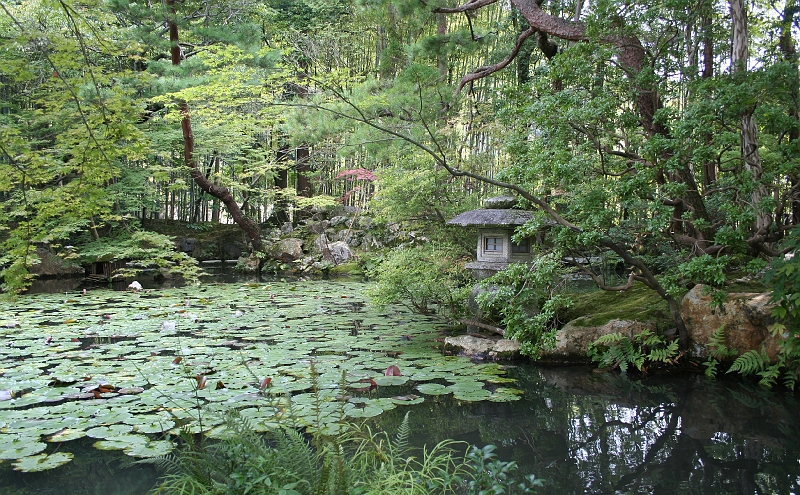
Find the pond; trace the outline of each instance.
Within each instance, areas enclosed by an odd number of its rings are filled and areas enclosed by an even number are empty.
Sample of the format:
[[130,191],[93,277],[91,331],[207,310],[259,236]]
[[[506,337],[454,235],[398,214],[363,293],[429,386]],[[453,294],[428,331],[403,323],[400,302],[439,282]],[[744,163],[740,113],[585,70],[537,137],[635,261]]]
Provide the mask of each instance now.
[[797,493],[800,482],[800,443],[795,396],[766,391],[734,381],[717,383],[692,375],[634,380],[615,373],[596,373],[587,368],[542,368],[531,365],[476,364],[462,358],[442,356],[436,348],[445,328],[397,307],[374,309],[365,300],[366,283],[346,281],[287,281],[273,280],[151,290],[136,293],[105,290],[30,295],[0,307],[0,476],[0,494],[144,494],[156,482],[153,467],[132,461],[169,452],[179,427],[213,436],[219,432],[220,411],[236,406],[259,429],[269,428],[286,409],[285,395],[292,394],[292,409],[299,422],[309,424],[316,415],[311,399],[313,382],[331,405],[347,390],[345,409],[349,419],[374,421],[391,432],[408,411],[417,444],[454,438],[479,445],[495,444],[502,459],[518,461],[522,471],[547,480],[546,493]]

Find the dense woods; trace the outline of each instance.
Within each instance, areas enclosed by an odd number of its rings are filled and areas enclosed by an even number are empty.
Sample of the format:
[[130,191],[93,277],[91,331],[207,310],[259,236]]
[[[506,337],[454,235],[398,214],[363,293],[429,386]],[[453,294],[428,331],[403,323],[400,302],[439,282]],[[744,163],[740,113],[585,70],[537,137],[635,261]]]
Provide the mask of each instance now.
[[[299,210],[342,203],[369,209],[381,221],[413,223],[432,239],[447,240],[444,221],[503,189],[540,215],[517,231],[524,236],[549,223],[552,259],[599,259],[603,264],[575,266],[607,290],[625,290],[639,280],[668,302],[679,336],[686,338],[677,302],[689,286],[701,282],[721,289],[728,273],[757,273],[790,250],[783,241],[800,220],[800,74],[798,70],[798,6],[795,1],[679,0],[670,2],[474,0],[463,3],[407,0],[222,2],[189,0],[156,3],[121,0],[1,0],[0,5],[0,214],[4,292],[24,289],[37,246],[45,244],[62,256],[89,262],[110,252],[181,267],[192,263],[156,234],[141,232],[141,219],[162,218],[197,224],[235,221],[246,233],[253,251],[261,251],[263,226],[281,224]],[[622,269],[618,283],[600,277],[601,267]]]

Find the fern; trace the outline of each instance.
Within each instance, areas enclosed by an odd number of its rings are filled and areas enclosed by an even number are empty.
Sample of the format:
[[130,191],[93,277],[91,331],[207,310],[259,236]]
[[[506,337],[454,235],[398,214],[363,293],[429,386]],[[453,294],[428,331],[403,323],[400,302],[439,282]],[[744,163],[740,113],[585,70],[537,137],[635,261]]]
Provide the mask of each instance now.
[[592,345],[603,345],[615,343],[628,339],[627,337],[618,332],[614,332],[601,336],[595,340]]
[[678,341],[674,340],[665,346],[667,347],[652,349],[647,356],[647,359],[654,362],[671,363],[678,354]]
[[618,367],[622,372],[626,372],[632,364],[638,371],[644,371],[647,362],[674,363],[680,356],[677,340],[666,343],[664,338],[648,330],[645,330],[631,339],[618,332],[608,334],[600,337],[590,344],[587,353],[599,367],[612,369]]
[[760,372],[764,370],[765,366],[769,364],[769,359],[767,358],[765,349],[762,347],[761,353],[754,350],[749,350],[737,358],[733,363],[726,373],[737,372],[744,376]]
[[393,447],[396,454],[403,457],[409,450],[409,439],[411,430],[409,424],[409,413],[407,412],[404,417],[404,418],[399,427],[395,439]]
[[719,361],[713,357],[709,357],[703,364],[706,368],[704,372],[705,376],[712,379],[716,379],[718,369]]

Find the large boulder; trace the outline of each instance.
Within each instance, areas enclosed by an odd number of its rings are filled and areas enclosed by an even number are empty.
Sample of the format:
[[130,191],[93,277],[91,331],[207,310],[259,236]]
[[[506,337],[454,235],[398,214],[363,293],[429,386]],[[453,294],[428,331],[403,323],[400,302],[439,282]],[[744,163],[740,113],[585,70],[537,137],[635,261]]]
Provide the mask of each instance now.
[[445,337],[443,351],[448,354],[455,354],[475,359],[482,359],[505,360],[520,358],[519,343],[515,341],[507,339],[494,339],[479,337],[472,335],[459,335],[461,336]]
[[199,241],[195,238],[183,238],[178,241],[178,248],[181,252],[186,253],[192,253],[196,248]]
[[612,320],[602,325],[596,326],[587,324],[589,317],[582,317],[565,324],[556,334],[556,344],[554,349],[541,351],[540,361],[563,363],[582,363],[587,361],[587,350],[589,345],[600,337],[613,333],[619,333],[631,339],[636,335],[645,330],[656,331],[655,324],[651,322],[642,322],[631,320]]
[[238,260],[237,265],[237,269],[243,272],[248,273],[254,273],[258,272],[261,263],[259,259],[254,252],[248,256],[241,256]]
[[321,234],[325,232],[329,225],[329,222],[326,220],[316,222],[311,222],[307,224],[307,228],[310,233],[317,234]]
[[763,345],[769,358],[773,361],[777,356],[782,339],[773,337],[769,331],[769,327],[774,321],[771,315],[772,306],[769,301],[769,293],[730,293],[721,308],[712,306],[712,300],[704,285],[697,285],[685,295],[681,303],[681,314],[686,326],[691,346],[690,350],[694,357],[703,358],[707,356],[707,345],[716,330],[724,326],[725,343],[728,347],[742,353],[749,350],[760,350]]
[[303,252],[302,248],[303,244],[302,240],[295,238],[284,238],[272,245],[269,251],[269,254],[271,258],[287,263],[303,258]]
[[329,242],[326,235],[323,234],[317,237],[315,241],[315,248],[322,256],[325,261],[329,261],[336,265],[346,262],[353,258],[353,254],[346,242],[342,241]]
[[29,270],[32,275],[43,278],[51,278],[68,277],[85,276],[85,268],[67,261],[56,255],[46,247],[37,247],[36,252],[39,262],[32,265]]

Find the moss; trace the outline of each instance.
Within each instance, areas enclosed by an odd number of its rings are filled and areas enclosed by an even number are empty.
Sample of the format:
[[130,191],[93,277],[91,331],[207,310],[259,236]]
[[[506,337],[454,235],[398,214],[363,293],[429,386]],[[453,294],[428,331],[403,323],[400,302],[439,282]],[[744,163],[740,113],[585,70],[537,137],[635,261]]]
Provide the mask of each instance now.
[[341,276],[355,276],[364,274],[362,269],[359,264],[355,261],[349,261],[344,263],[337,265],[331,268],[329,272],[330,275]]
[[771,289],[765,285],[761,279],[754,278],[743,272],[733,272],[727,276],[727,280],[724,286],[724,290],[729,293],[758,293],[767,292]]
[[574,304],[559,317],[565,322],[571,321],[581,317],[586,317],[575,323],[581,326],[599,326],[615,319],[625,320],[648,321],[654,320],[665,327],[672,324],[667,303],[652,290],[641,283],[637,282],[628,291],[604,291],[597,289],[592,291],[568,294]]

